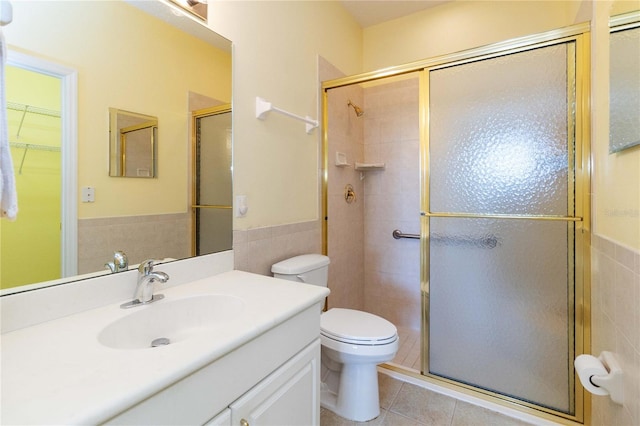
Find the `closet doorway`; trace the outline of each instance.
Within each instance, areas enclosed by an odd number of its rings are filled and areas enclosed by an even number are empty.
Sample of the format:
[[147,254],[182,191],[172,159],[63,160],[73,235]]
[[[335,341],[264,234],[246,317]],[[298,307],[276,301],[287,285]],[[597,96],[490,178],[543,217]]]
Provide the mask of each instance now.
[[[77,146],[76,118],[77,110],[77,71],[46,61],[9,50],[7,64],[5,69],[9,142],[14,168],[18,198],[18,215],[16,221],[2,221],[0,225],[1,257],[1,268],[0,285],[3,290],[77,274],[77,198],[76,194]],[[34,258],[38,258],[38,269],[29,264]]]
[[231,105],[220,106],[192,112],[193,163],[192,248],[192,255],[200,255],[218,252],[232,249],[233,234],[232,229],[232,122]]

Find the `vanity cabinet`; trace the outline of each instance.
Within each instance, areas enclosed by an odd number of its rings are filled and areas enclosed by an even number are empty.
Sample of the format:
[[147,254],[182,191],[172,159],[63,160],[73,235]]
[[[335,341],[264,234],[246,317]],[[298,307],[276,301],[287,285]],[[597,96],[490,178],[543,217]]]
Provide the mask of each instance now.
[[[13,322],[14,329],[2,333],[2,365],[0,405],[0,424],[26,424],[213,425],[319,425],[320,308],[329,292],[326,288],[287,281],[240,271],[227,271],[164,289],[164,300],[141,308],[136,312],[120,309],[121,301],[73,312],[33,324],[39,317]],[[94,285],[52,290],[60,302],[82,300],[88,294],[96,293]],[[102,332],[125,320],[128,327],[118,328],[118,336],[140,344],[132,346],[107,344],[100,337]],[[26,292],[12,306],[12,312],[30,311],[46,293]],[[149,347],[148,342],[158,337],[170,337],[170,345]],[[223,311],[221,301],[226,309],[230,299],[236,301],[232,308]],[[1,298],[0,303],[4,316],[7,298]],[[194,326],[196,318],[204,322],[202,327]],[[172,276],[181,274],[166,267]],[[126,278],[126,273],[116,278]]]
[[105,422],[122,425],[141,424],[167,425],[204,424],[208,426],[309,425],[319,425],[320,391],[320,352],[319,305],[316,304],[278,325],[233,351]]
[[226,409],[209,422],[205,426],[227,426],[290,425],[319,425],[319,381],[320,343],[318,339],[233,403]]

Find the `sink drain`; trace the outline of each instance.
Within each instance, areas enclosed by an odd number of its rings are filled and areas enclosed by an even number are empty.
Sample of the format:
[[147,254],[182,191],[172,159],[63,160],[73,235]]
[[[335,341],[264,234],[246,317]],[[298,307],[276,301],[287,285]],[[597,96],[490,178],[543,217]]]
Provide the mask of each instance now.
[[163,338],[158,338],[154,339],[151,343],[151,347],[155,347],[169,345],[171,342],[169,338],[167,338],[161,337]]

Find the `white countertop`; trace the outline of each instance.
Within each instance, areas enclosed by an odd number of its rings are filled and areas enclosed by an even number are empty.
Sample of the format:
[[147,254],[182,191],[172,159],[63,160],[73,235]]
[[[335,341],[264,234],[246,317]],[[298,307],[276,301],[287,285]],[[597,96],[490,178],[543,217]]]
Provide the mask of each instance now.
[[[93,424],[102,422],[156,393],[196,370],[210,363],[328,296],[329,289],[286,281],[239,271],[230,271],[204,279],[162,290],[166,298],[150,305],[125,310],[120,308],[121,302],[3,334],[0,342],[1,360],[1,385],[0,424]],[[161,347],[131,350],[108,348],[99,342],[97,336],[104,327],[117,319],[133,313],[140,309],[152,309],[155,305],[198,294],[226,294],[242,298],[246,303],[241,315],[231,319],[221,328],[198,337]]]

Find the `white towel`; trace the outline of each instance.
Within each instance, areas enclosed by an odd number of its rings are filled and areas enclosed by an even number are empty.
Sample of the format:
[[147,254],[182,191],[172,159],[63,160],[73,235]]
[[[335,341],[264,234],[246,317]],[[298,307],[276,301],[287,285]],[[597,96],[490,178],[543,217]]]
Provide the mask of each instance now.
[[15,220],[17,215],[18,209],[17,197],[13,164],[9,145],[6,100],[5,71],[6,56],[7,56],[5,40],[1,30],[0,31],[0,132],[0,217]]

